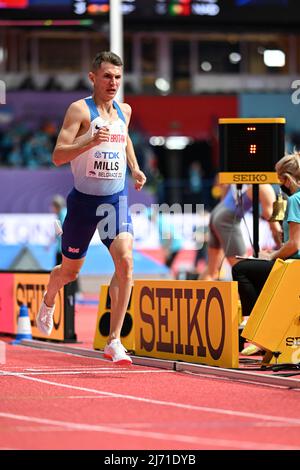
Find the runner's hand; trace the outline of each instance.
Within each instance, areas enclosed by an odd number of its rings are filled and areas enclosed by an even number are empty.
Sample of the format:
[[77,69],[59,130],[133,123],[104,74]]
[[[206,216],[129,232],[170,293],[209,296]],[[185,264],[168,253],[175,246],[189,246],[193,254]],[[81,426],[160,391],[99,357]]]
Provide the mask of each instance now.
[[144,173],[140,170],[133,170],[132,173],[132,177],[134,181],[135,185],[135,189],[138,191],[140,191],[143,187],[146,182],[146,178],[147,179]]
[[92,142],[96,144],[100,144],[104,142],[108,142],[109,140],[109,128],[104,126],[103,126],[94,133],[92,137]]

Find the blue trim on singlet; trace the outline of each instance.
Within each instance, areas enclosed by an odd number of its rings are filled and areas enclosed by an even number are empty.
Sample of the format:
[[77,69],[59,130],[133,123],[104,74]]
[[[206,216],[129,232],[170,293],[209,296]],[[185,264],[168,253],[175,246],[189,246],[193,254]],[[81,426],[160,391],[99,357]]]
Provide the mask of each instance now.
[[[85,98],[85,101],[89,109],[90,113],[90,118],[91,122],[96,118],[100,116],[100,114],[94,101],[92,96]],[[113,100],[113,106],[117,111],[118,116],[126,125],[126,120],[122,111],[120,107],[115,100],[114,102]]]
[[126,124],[126,120],[122,111],[120,107],[117,103],[118,102],[113,101],[113,105],[114,107],[117,111],[117,113],[120,119]]
[[90,118],[91,122],[96,118],[100,116],[99,112],[94,101],[92,97],[91,96],[86,98],[85,97],[85,101],[89,109],[90,113]]

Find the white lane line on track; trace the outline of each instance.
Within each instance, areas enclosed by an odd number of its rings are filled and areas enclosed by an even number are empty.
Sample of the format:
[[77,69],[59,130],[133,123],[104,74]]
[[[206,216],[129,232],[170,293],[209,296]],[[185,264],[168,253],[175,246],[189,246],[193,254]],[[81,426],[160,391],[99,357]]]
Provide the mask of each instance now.
[[[49,376],[50,375],[70,375],[93,374],[125,374],[123,373],[132,374],[145,374],[173,373],[176,371],[170,370],[143,370],[139,371],[135,370],[117,369],[109,368],[111,369],[101,370],[75,371],[57,371],[59,372],[54,371],[34,372],[13,372],[14,376],[32,376],[39,375],[37,376],[45,375]],[[11,372],[2,372],[0,376],[12,376]]]
[[48,400],[49,401],[53,400],[74,399],[111,399],[111,397],[105,396],[80,395],[76,396],[77,395],[71,396],[67,395],[59,396],[28,396],[16,397],[12,396],[8,397],[4,397],[0,395],[0,399],[1,403],[9,401],[19,401],[17,402],[24,401],[44,401]]
[[73,396],[67,396],[64,398],[71,399],[105,399],[110,398],[112,397],[106,396],[98,396],[84,395],[80,395],[76,396],[77,395]]
[[[28,376],[24,375],[14,374],[13,372],[9,374],[13,377],[32,381],[54,386],[87,392],[110,397],[131,400],[146,403],[152,405],[156,405],[204,412],[251,419],[277,422],[288,425],[293,424],[300,426],[300,419],[280,416],[276,416],[247,412],[217,408],[200,406],[174,402],[169,401],[165,401],[135,396],[111,392],[108,392],[95,389],[60,383]],[[0,369],[0,378],[2,372]]]
[[204,445],[213,448],[216,446],[233,449],[254,450],[299,450],[299,447],[258,442],[229,440],[225,439],[205,438],[187,435],[173,434],[139,430],[127,429],[125,430],[118,427],[99,425],[95,425],[46,419],[8,413],[0,413],[0,417],[10,419],[46,425],[50,425],[62,427],[69,431],[83,431],[107,433],[133,437],[148,438],[156,440],[173,441],[189,444],[200,445]]

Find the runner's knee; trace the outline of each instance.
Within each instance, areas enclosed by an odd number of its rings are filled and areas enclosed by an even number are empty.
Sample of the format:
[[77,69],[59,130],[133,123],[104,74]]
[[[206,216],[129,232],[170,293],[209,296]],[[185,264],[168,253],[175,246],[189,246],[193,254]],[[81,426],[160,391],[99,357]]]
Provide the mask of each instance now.
[[64,282],[64,284],[66,284],[70,282],[74,281],[78,278],[79,272],[79,270],[70,270],[62,269],[62,271],[61,275]]
[[125,279],[131,279],[132,275],[133,267],[133,262],[132,255],[130,254],[124,254],[126,255],[122,255],[119,259],[119,262],[117,268],[117,273],[120,278]]

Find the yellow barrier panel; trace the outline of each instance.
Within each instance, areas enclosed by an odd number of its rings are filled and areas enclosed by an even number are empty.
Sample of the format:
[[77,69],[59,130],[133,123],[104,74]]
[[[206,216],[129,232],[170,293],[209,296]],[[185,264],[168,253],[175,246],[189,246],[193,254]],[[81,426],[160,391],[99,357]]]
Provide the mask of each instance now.
[[238,367],[238,295],[236,282],[190,281],[161,281],[137,280],[134,285],[135,339],[135,351],[137,355],[159,358],[171,359],[231,368]]
[[76,341],[76,336],[74,326],[74,284],[70,283],[59,291],[56,299],[54,317],[54,327],[49,337],[38,330],[35,320],[41,304],[46,287],[49,281],[49,273],[43,272],[25,272],[6,272],[0,273],[0,332],[6,334],[17,334],[17,323],[21,305],[26,305],[28,309],[33,338],[71,342]]
[[274,184],[278,184],[279,182],[278,177],[276,172],[264,172],[260,171],[256,172],[246,172],[233,171],[229,172],[219,172],[219,183],[222,184],[267,184],[265,183]]
[[286,123],[286,119],[282,117],[278,117],[280,118],[219,118],[218,122],[220,123],[218,124],[284,124]]
[[50,336],[50,337],[40,332],[37,328],[35,321],[36,316],[43,298],[43,294],[49,281],[49,274],[34,274],[36,273],[29,274],[19,273],[14,275],[14,295],[15,322],[17,322],[20,306],[22,304],[27,305],[32,328],[32,336],[35,338],[44,338],[56,340],[64,340],[64,291],[62,288],[59,292],[56,300],[54,316],[54,327]]
[[[93,346],[95,350],[96,349],[104,349],[109,335],[110,321],[110,308],[111,310],[109,291],[109,285],[103,285],[100,290],[100,294],[99,303],[96,326]],[[135,348],[134,341],[133,314],[133,307],[132,294],[131,294],[121,333],[121,337],[122,343],[126,349],[133,352]]]
[[[279,363],[299,363],[300,359],[300,299],[298,282],[300,271],[300,260],[277,260],[268,278],[252,311],[248,321],[242,333],[243,337],[267,350],[280,354],[276,362]],[[271,361],[275,363],[275,358]]]

